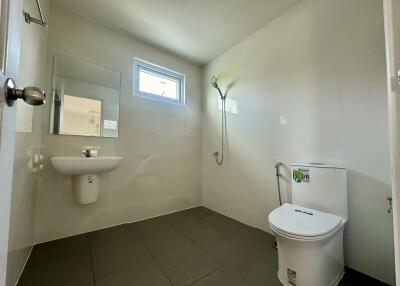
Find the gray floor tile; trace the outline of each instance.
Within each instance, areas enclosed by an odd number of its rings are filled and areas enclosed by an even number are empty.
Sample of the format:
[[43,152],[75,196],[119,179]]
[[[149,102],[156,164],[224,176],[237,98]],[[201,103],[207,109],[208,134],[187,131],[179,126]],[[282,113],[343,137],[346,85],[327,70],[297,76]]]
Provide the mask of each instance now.
[[189,261],[178,266],[165,271],[167,275],[172,282],[174,286],[186,286],[191,285],[196,282],[203,278],[209,274],[217,270],[222,267],[222,264],[215,259],[208,255],[203,255],[202,257]]
[[185,247],[180,249],[161,256],[156,259],[157,262],[163,270],[168,270],[176,267],[204,257],[206,256],[206,253],[203,251],[198,247],[193,245],[194,246]]
[[128,270],[116,273],[96,280],[96,286],[172,286],[168,279],[158,266],[152,262],[147,262],[139,265]]
[[235,236],[231,234],[217,233],[217,234],[209,236],[209,237],[196,241],[195,243],[205,251],[212,253],[212,252],[221,247],[227,244],[237,241],[236,237]]
[[164,217],[158,217],[156,218],[150,219],[134,223],[133,226],[137,233],[140,238],[145,238],[159,234],[161,234],[164,232],[168,232],[171,228],[171,227],[167,222]]
[[54,285],[61,286],[95,286],[94,282],[92,278],[83,280],[84,279],[76,279],[69,277],[60,277],[56,279],[47,277],[47,275],[37,275],[37,273],[33,273],[32,270],[24,270],[24,274],[21,277],[18,283],[19,286],[56,286]]
[[95,278],[99,278],[108,275],[123,271],[135,267],[144,262],[151,260],[152,258],[150,254],[147,250],[141,243],[133,240],[130,244],[125,244],[123,243],[119,244],[111,243],[108,247],[104,246],[102,248],[94,249],[92,252],[92,261],[94,274]]
[[204,218],[204,221],[215,227],[225,229],[229,229],[236,230],[241,227],[244,227],[245,225],[239,222],[220,214],[216,213],[215,214],[208,216]]
[[261,230],[253,228],[246,234],[248,243],[250,243],[254,246],[261,249],[269,251],[272,251],[273,249],[272,245],[275,237]]
[[192,218],[194,217],[189,217],[187,218],[178,220],[172,223],[173,227],[183,234],[191,240],[193,241],[197,241],[208,237],[215,234],[217,232],[216,228],[206,222],[202,219]]
[[271,266],[275,269],[276,264],[277,260],[277,254],[272,247],[270,251],[261,250],[256,248],[251,245],[240,242],[231,242],[233,243],[228,243],[218,248],[214,248],[210,253],[218,259],[223,262],[225,266],[235,267],[244,269],[256,261],[262,260],[269,263],[266,267]]
[[222,269],[216,271],[195,283],[193,286],[223,286],[227,285],[232,286],[251,286],[251,284],[244,279],[238,272],[226,268],[222,268]]
[[144,245],[153,257],[158,257],[179,249],[181,248],[188,247],[194,244],[184,236],[172,228],[171,228],[161,233],[149,236],[142,239]]
[[152,257],[145,247],[141,243],[137,232],[133,224],[127,224],[94,232],[88,234],[94,274],[96,278],[98,278],[116,273],[135,266],[141,262],[151,260]]
[[93,276],[90,257],[89,255],[78,255],[76,256],[71,256],[64,258],[54,259],[35,264],[32,268],[26,268],[20,280],[18,285],[44,285],[93,285]]
[[209,217],[209,216],[216,215],[216,213],[203,207],[196,207],[198,208],[194,208],[174,213],[166,215],[162,217],[162,220],[171,225],[178,225],[184,223],[189,220],[194,221],[192,220],[203,221],[205,222],[205,219]]
[[216,231],[214,235],[225,240],[236,240],[246,238],[247,240],[248,235],[252,228],[243,224],[221,215],[215,215],[209,217],[203,220],[213,227]]
[[276,285],[280,285],[277,275],[278,260],[276,251],[270,243],[268,248],[261,248],[255,247],[253,243],[244,242],[243,240],[239,240],[224,244],[217,248],[213,248],[211,252],[216,257],[227,267],[234,270],[234,272],[241,274],[241,277],[251,285],[255,286],[268,285],[272,286]]
[[134,242],[138,242],[139,238],[138,234],[132,225],[133,224],[126,224],[119,226],[105,229],[89,233],[88,236],[89,245],[91,250],[96,250],[104,248],[109,248],[110,246],[121,245],[128,245]]
[[[280,286],[277,276],[277,251],[272,247],[273,237],[267,233],[250,227],[202,207],[199,207],[168,215],[131,224],[127,224],[87,234],[36,245],[18,284],[20,286],[95,286],[123,286],[127,285],[140,286],[173,286],[183,286],[187,285],[202,286]],[[386,285],[363,274],[348,269],[344,278],[340,285]]]
[[201,219],[209,217],[209,216],[217,214],[217,213],[207,208],[201,206],[199,207],[193,208],[180,212],[182,215],[195,218]]
[[201,248],[208,252],[212,252],[216,249],[220,248],[225,245],[234,243],[239,244],[243,244],[250,245],[264,251],[272,251],[272,245],[274,237],[267,233],[250,227],[244,227],[240,224],[234,226],[229,226],[226,228],[222,227],[217,229],[216,233],[212,234],[205,238],[195,241]]
[[253,286],[266,286],[264,285],[273,286],[282,286],[277,276],[277,270],[278,266],[277,263],[277,259],[273,259],[266,257],[258,257],[252,261],[244,267],[239,268],[242,276],[247,281]]
[[51,260],[55,259],[59,259],[85,254],[89,254],[89,250],[88,239],[86,235],[80,235],[71,237],[40,244],[35,246],[31,254],[27,267],[33,267],[37,264]]

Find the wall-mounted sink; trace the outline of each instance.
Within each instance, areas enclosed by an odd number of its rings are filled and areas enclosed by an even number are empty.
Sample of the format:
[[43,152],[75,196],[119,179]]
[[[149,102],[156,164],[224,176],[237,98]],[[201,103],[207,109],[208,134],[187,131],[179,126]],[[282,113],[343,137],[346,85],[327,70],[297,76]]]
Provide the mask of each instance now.
[[116,169],[122,161],[122,157],[114,156],[87,157],[77,156],[56,156],[51,158],[52,165],[57,172],[64,175],[80,175],[95,174],[112,171]]
[[123,157],[113,156],[86,157],[80,156],[56,156],[51,158],[51,164],[58,173],[68,176],[72,176],[72,190],[76,201],[80,204],[89,204],[97,201],[99,188],[98,181],[98,174],[115,170],[120,164]]

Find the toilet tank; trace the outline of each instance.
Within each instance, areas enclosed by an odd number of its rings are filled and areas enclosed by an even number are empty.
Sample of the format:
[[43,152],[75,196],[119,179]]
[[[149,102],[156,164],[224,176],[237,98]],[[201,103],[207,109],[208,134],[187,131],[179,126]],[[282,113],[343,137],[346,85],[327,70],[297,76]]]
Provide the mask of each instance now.
[[347,199],[347,172],[345,168],[337,166],[318,164],[291,164],[292,186],[292,204],[301,206],[337,215],[347,220],[348,216]]

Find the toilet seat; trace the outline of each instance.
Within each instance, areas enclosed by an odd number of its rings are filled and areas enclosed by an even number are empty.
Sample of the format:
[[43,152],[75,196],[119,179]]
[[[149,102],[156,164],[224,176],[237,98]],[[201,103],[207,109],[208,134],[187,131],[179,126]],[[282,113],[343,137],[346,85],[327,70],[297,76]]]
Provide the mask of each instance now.
[[268,217],[270,226],[272,230],[286,237],[298,240],[303,240],[307,241],[312,240],[318,240],[323,239],[333,234],[344,225],[345,221],[339,216],[290,204],[285,204],[280,207],[272,211]]

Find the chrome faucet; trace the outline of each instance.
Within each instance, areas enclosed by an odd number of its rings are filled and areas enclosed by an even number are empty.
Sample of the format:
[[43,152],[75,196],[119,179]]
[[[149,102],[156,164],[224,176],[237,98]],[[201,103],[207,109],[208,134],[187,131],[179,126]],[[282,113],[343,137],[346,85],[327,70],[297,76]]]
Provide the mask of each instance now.
[[81,150],[81,156],[84,157],[90,158],[91,157],[96,157],[98,156],[98,152],[100,148],[101,147],[87,146],[83,146]]

